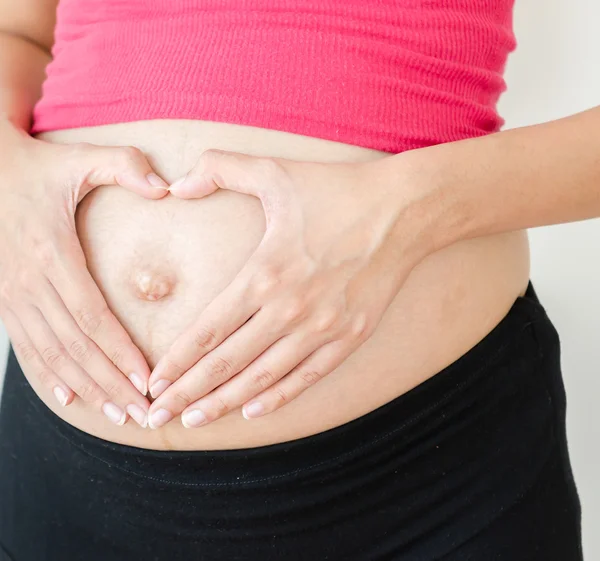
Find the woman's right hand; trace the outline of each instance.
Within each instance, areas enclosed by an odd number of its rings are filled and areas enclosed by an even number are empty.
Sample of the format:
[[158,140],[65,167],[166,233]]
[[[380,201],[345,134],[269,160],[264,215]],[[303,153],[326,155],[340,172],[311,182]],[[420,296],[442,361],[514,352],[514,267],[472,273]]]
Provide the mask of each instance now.
[[85,143],[70,145],[53,144],[32,137],[6,121],[1,121],[0,130],[0,313],[16,355],[24,371],[39,378],[63,406],[70,404],[76,395],[104,412],[109,419],[121,426],[129,416],[145,427],[149,403],[145,397],[150,370],[142,354],[111,311],[88,270],[75,227],[75,212],[77,205],[89,191],[100,185],[119,185],[149,199],[160,199],[168,193],[166,183],[156,175],[141,150],[130,147],[103,147]]

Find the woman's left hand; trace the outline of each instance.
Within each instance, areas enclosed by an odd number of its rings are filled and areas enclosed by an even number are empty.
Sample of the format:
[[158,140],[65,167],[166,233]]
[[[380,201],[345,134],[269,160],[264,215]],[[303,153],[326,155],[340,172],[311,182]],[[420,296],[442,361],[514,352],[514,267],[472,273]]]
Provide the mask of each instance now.
[[373,334],[382,317],[412,269],[429,253],[418,225],[410,224],[411,193],[408,185],[391,185],[378,176],[378,162],[324,164],[265,158],[212,150],[203,153],[193,170],[169,188],[172,195],[187,199],[206,197],[221,187],[260,198],[265,212],[266,230],[262,241],[234,280],[208,305],[192,326],[179,336],[154,369],[149,382],[151,395],[157,397],[150,409],[149,425],[156,429],[180,413],[185,427],[204,425],[243,405],[243,414],[247,418],[270,413],[289,402],[331,372]]

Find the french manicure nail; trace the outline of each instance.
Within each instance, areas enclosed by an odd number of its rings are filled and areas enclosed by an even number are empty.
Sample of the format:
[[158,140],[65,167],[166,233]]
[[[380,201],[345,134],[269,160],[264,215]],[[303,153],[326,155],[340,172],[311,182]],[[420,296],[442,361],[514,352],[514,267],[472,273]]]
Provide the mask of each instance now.
[[126,408],[127,413],[143,428],[146,428],[148,423],[147,418],[147,414],[142,408],[135,404],[129,404]]
[[126,413],[122,410],[115,404],[111,402],[106,402],[102,405],[102,409],[105,415],[114,423],[120,426],[124,424],[126,420]]
[[262,403],[258,402],[254,402],[242,409],[243,416],[247,419],[254,417],[260,417],[264,412],[264,407]]
[[151,386],[150,391],[151,396],[155,399],[163,393],[171,384],[171,382],[165,379],[161,379],[156,382]]
[[56,398],[63,407],[66,406],[68,397],[66,392],[59,386],[56,386],[53,388],[53,392]]
[[146,178],[148,182],[151,186],[165,190],[168,190],[168,184],[161,178],[156,174],[154,173],[150,173],[146,175]]
[[150,414],[148,419],[148,423],[151,429],[155,429],[161,427],[171,420],[173,416],[168,410],[162,408]]
[[139,375],[135,373],[132,373],[128,375],[129,379],[136,388],[141,394],[145,396],[147,393],[147,388],[146,384],[143,379]]
[[182,423],[185,428],[194,428],[199,426],[206,421],[206,417],[202,411],[197,409],[186,412],[182,416]]

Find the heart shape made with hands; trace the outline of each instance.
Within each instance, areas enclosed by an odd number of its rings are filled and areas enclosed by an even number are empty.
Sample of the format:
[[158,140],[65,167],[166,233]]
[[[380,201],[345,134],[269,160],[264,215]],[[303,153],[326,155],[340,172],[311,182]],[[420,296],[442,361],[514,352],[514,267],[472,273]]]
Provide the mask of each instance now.
[[154,400],[147,415],[150,428],[159,428],[180,414],[184,427],[197,427],[213,421],[240,406],[246,419],[270,413],[285,405],[335,369],[371,335],[412,268],[425,256],[422,248],[403,243],[395,228],[402,209],[389,202],[394,200],[386,183],[377,180],[369,163],[326,164],[257,157],[211,149],[203,153],[191,171],[168,187],[171,195],[185,199],[204,198],[219,189],[228,189],[260,198],[268,224],[263,239],[240,272],[175,341],[154,368],[149,380],[150,395]]

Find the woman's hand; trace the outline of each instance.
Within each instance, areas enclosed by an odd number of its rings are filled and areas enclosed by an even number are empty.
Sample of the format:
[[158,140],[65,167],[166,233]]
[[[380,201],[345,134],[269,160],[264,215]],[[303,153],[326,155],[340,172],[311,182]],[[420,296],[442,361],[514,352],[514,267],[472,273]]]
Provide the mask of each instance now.
[[75,394],[102,410],[115,424],[122,425],[127,419],[126,411],[144,427],[149,404],[145,396],[150,370],[144,358],[127,333],[110,311],[101,293],[87,270],[85,258],[75,229],[75,209],[80,200],[97,185],[117,184],[147,198],[158,199],[166,195],[166,183],[154,174],[147,160],[139,150],[129,147],[102,147],[89,144],[64,145],[48,143],[31,137],[7,122],[0,124],[1,153],[0,158],[0,314],[20,363],[26,372],[38,377],[64,407],[73,401]]
[[293,399],[336,368],[373,334],[383,315],[413,267],[430,252],[419,236],[418,228],[407,220],[411,196],[407,185],[404,197],[393,196],[373,174],[376,167],[369,163],[337,164],[305,163],[253,157],[212,150],[204,153],[186,177],[170,186],[171,194],[183,198],[202,198],[221,188],[260,197],[266,215],[266,233],[257,249],[230,285],[207,306],[196,322],[177,339],[156,366],[150,378],[150,394],[157,398],[150,408],[149,427],[158,428],[180,413],[185,427],[194,427],[212,421],[244,404],[243,415],[248,418],[272,412]]

